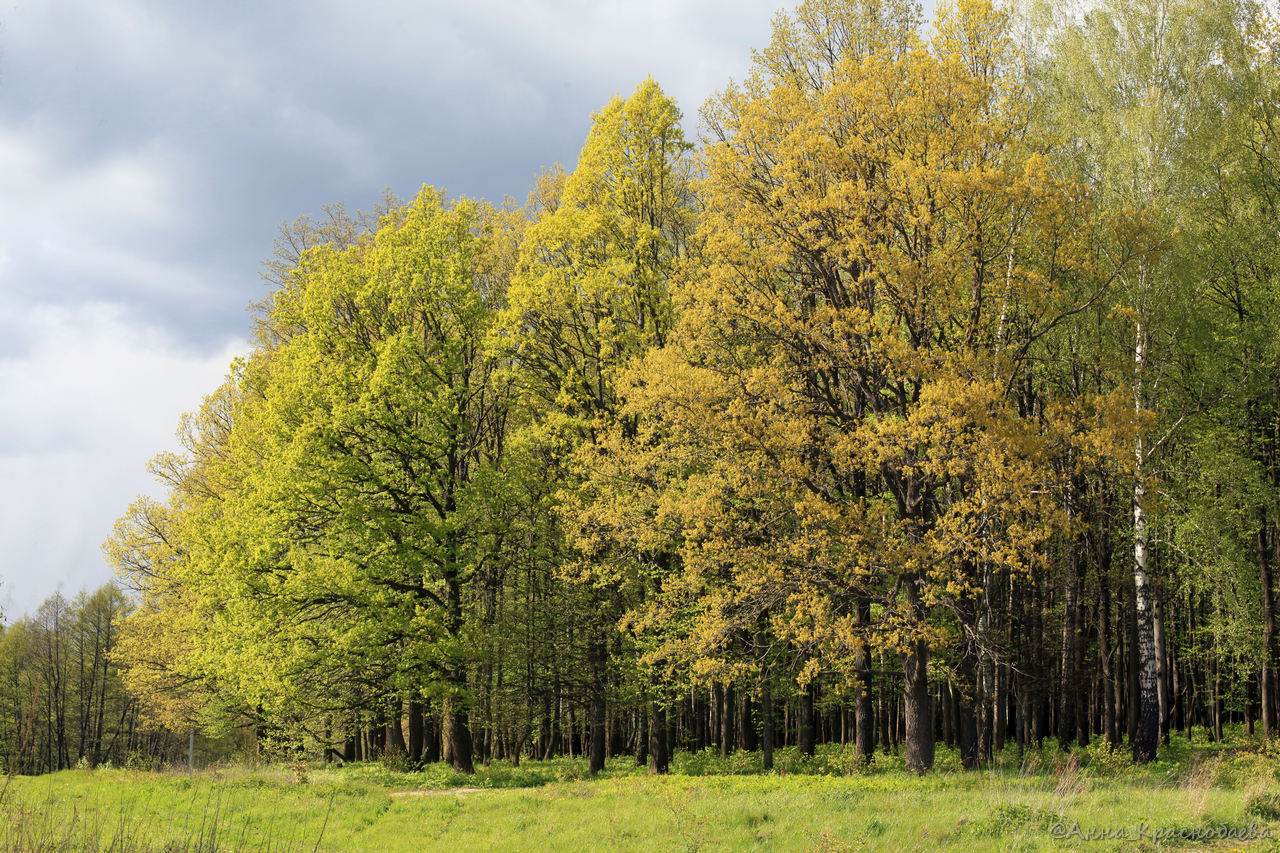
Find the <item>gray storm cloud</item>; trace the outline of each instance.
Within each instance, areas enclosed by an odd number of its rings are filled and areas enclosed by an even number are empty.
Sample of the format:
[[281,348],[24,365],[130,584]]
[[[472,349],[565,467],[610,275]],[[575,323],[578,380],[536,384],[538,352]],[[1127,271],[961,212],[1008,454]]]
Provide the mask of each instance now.
[[0,10],[0,605],[11,620],[58,588],[70,594],[110,578],[98,548],[135,493],[156,491],[144,466],[150,455],[170,447],[179,415],[217,385],[231,357],[246,349],[246,305],[265,293],[257,272],[279,224],[334,200],[369,207],[386,186],[407,197],[426,182],[460,195],[521,198],[539,169],[557,161],[572,165],[594,111],[650,74],[681,102],[691,132],[702,100],[745,71],[751,47],[765,44],[775,2],[390,2],[226,3],[44,0]]

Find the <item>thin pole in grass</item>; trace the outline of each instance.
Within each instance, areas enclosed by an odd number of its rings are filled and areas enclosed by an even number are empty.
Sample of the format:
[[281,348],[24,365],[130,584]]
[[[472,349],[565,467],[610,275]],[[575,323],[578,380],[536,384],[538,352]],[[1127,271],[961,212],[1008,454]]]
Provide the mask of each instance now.
[[[198,835],[196,842],[196,850],[200,851],[204,850],[206,838],[206,828],[209,822],[209,808],[214,799],[215,791],[218,798],[217,802],[220,809],[221,793],[216,786],[211,788],[207,795],[205,805],[201,817],[201,822]],[[211,845],[214,830],[210,827],[209,832],[210,841]],[[216,810],[214,820],[216,824]],[[216,849],[211,846],[210,849]]]
[[245,843],[247,836],[248,829],[252,819],[250,816],[245,816],[242,825],[241,835],[235,849],[240,851],[245,849]]
[[186,814],[184,816],[182,830],[182,837],[185,839],[189,837],[188,829],[191,817],[199,792],[193,784],[192,786],[192,794]]
[[332,790],[330,794],[329,801],[325,816],[319,836],[313,849],[313,853],[317,853],[327,827],[327,823],[332,809],[334,799],[336,795],[336,790]]
[[209,839],[210,851],[217,851],[217,839],[220,826],[221,811],[223,791],[219,790],[216,801],[214,817]]

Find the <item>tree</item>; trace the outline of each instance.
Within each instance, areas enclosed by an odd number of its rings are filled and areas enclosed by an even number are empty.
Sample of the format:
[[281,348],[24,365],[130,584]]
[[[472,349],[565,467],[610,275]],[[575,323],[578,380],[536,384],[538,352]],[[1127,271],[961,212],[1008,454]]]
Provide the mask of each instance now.
[[[528,428],[543,443],[569,453],[587,446],[618,423],[617,377],[627,364],[648,348],[662,344],[673,322],[669,281],[689,245],[693,222],[686,143],[675,103],[650,78],[627,99],[615,98],[595,118],[575,170],[563,179],[563,189],[541,207],[546,213],[530,227],[520,250],[520,263],[498,331],[522,387],[539,408]],[[586,576],[597,590],[589,599],[593,614],[589,622],[590,713],[592,723],[591,772],[603,769],[610,628],[606,614],[618,615],[608,591],[618,592],[616,584],[605,580],[588,564]],[[656,770],[665,771],[666,749],[649,749]],[[570,476],[562,484],[571,490],[577,482]]]
[[143,745],[133,714],[136,705],[124,690],[114,657],[117,626],[130,607],[119,588],[110,583],[92,593],[83,592],[70,601],[58,593],[44,601],[34,617],[24,617],[0,631],[0,763],[8,773],[52,772],[86,763],[94,767],[106,759],[120,761]]
[[[697,659],[711,660],[764,613],[780,639],[809,650],[796,668],[802,685],[826,668],[866,672],[868,642],[902,654],[909,768],[926,771],[934,760],[928,664],[933,648],[952,642],[972,702],[975,655],[983,648],[981,612],[990,574],[1022,575],[1033,569],[1058,517],[1045,489],[1055,437],[1037,409],[1023,410],[1018,393],[1034,347],[1051,330],[1098,299],[1115,272],[1098,265],[1104,228],[1077,187],[1054,178],[1029,135],[1029,108],[1001,14],[977,2],[942,11],[932,43],[918,40],[909,6],[812,4],[777,24],[773,45],[758,56],[753,77],[711,105],[703,229],[706,263],[686,279],[679,337],[635,372],[625,414],[661,413],[642,434],[617,438],[615,464],[600,475],[602,509],[591,518],[593,534],[638,549],[657,536],[677,540],[684,573],[677,600],[697,600],[704,613],[683,641]],[[933,616],[941,607],[959,621],[956,639]],[[618,500],[619,488],[645,494]],[[880,623],[867,624],[875,602]]]
[[[468,667],[471,644],[467,591],[492,555],[481,486],[502,457],[506,412],[504,391],[490,380],[494,365],[482,344],[505,283],[487,276],[489,233],[486,210],[471,202],[450,203],[426,188],[413,202],[384,216],[378,231],[343,248],[329,244],[308,249],[273,299],[267,322],[290,333],[273,336],[233,377],[226,428],[216,451],[172,463],[183,495],[209,480],[229,485],[197,502],[179,503],[182,551],[164,569],[152,568],[164,555],[152,541],[143,559],[145,585],[167,612],[179,601],[193,607],[199,628],[195,670],[273,730],[320,733],[333,715],[386,706],[390,697],[435,695],[447,702],[452,762],[462,772],[472,771]],[[124,527],[122,555],[130,552],[127,542],[146,528],[136,523]],[[397,709],[386,720],[399,729]]]
[[[1149,244],[1130,273],[1121,278],[1120,295],[1129,319],[1130,385],[1135,413],[1158,419],[1154,437],[1136,436],[1133,447],[1132,526],[1133,579],[1140,668],[1140,722],[1133,748],[1137,760],[1151,761],[1169,711],[1164,645],[1156,640],[1162,630],[1153,583],[1151,512],[1162,455],[1172,448],[1171,438],[1208,400],[1180,397],[1175,367],[1210,331],[1209,315],[1198,307],[1196,279],[1202,276],[1204,249],[1227,245],[1201,225],[1214,206],[1205,195],[1243,153],[1223,130],[1251,114],[1257,93],[1249,84],[1258,11],[1249,3],[1186,3],[1161,0],[1120,0],[1093,9],[1080,20],[1060,19],[1050,28],[1049,45],[1040,68],[1044,101],[1062,136],[1075,141],[1060,152],[1107,207],[1143,210],[1155,226]],[[1204,386],[1195,379],[1181,387]]]

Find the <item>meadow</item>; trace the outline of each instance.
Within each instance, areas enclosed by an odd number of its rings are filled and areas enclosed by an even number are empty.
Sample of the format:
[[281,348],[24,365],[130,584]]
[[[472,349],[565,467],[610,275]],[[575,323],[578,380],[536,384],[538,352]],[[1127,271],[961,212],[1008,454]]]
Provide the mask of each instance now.
[[587,778],[581,760],[490,764],[464,777],[438,766],[415,772],[396,769],[393,762],[345,767],[238,763],[196,770],[85,769],[6,780],[0,798],[0,849],[12,851],[274,851],[569,850],[701,851],[754,849],[811,851],[1054,850],[1270,850],[1280,846],[1280,747],[1237,739],[1214,745],[1191,745],[1177,737],[1155,763],[1138,767],[1098,746],[1069,755],[1049,746],[1023,754],[1008,748],[991,768],[964,773],[953,750],[939,749],[937,771],[923,777],[908,773],[893,755],[880,755],[870,771],[855,767],[851,750],[828,744],[807,760],[790,749],[780,751],[774,773],[759,772],[759,754],[678,753],[668,777],[650,777],[628,757],[614,758],[598,778]]

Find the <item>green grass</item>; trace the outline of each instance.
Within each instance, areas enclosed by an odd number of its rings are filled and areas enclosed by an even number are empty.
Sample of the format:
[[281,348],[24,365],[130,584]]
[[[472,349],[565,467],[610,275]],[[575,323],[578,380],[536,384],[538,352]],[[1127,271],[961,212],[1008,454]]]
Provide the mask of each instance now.
[[779,751],[776,772],[761,774],[758,754],[678,753],[670,777],[650,778],[628,758],[613,759],[599,779],[587,779],[582,761],[494,763],[468,778],[437,766],[420,773],[402,772],[379,765],[345,767],[229,766],[190,774],[109,769],[68,771],[41,777],[13,779],[0,802],[0,850],[201,851],[633,850],[637,851],[794,850],[976,851],[1274,849],[1275,840],[1205,839],[1206,832],[1248,830],[1280,837],[1280,750],[1242,740],[1214,747],[1176,742],[1155,763],[1139,768],[1096,747],[1073,759],[1050,748],[1018,758],[1015,749],[1006,750],[994,767],[966,774],[953,751],[938,750],[939,771],[922,777],[904,772],[899,759],[881,755],[871,771],[857,770],[848,751],[830,745],[804,761],[791,749]]

